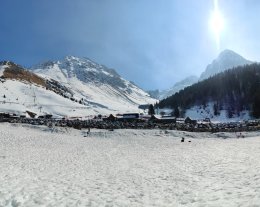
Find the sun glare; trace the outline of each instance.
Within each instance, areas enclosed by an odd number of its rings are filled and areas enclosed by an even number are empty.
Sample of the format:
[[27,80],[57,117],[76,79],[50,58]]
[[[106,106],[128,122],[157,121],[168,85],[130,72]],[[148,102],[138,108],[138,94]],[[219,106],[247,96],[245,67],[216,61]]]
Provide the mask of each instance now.
[[219,12],[218,4],[218,0],[214,0],[214,10],[212,12],[210,20],[210,25],[211,29],[214,34],[216,41],[216,43],[219,50],[220,44],[220,37],[222,32],[224,28],[224,19],[220,11]]
[[223,29],[224,23],[221,13],[219,11],[215,11],[212,13],[211,22],[211,26],[214,33],[219,35],[221,33]]

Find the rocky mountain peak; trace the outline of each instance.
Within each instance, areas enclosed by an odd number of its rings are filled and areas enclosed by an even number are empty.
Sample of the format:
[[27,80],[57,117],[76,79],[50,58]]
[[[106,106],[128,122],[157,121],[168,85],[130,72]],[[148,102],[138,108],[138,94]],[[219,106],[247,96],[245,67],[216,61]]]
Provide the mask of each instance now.
[[200,79],[201,80],[207,79],[208,78],[216,74],[224,71],[231,68],[248,64],[250,64],[253,62],[246,59],[240,55],[231,50],[225,49],[227,50],[222,51],[219,55],[212,63],[207,66],[205,71],[201,74]]

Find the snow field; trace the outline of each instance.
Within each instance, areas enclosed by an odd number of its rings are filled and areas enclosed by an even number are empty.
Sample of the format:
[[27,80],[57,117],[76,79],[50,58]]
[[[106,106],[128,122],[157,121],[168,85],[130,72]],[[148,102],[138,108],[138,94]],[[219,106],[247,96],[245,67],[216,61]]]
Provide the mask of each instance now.
[[[86,131],[80,131],[72,129],[60,128],[50,129],[43,126],[35,126],[0,123],[0,206],[230,206],[260,206],[260,143],[259,132],[249,133],[244,133],[246,139],[237,139],[234,133],[220,133],[216,134],[204,133],[193,133],[177,131],[143,130],[117,130],[113,131],[99,130],[91,130],[90,136],[86,136]],[[184,143],[179,142],[182,136],[186,138]]]
[[[39,86],[26,84],[22,82],[11,80],[7,80],[3,83],[0,83],[0,112],[23,114],[28,110],[34,112],[39,115],[46,114],[51,114],[58,117],[65,116],[78,117],[101,114],[106,115],[122,112],[139,112],[138,105],[142,103],[144,94],[139,94],[134,98],[130,95],[127,97],[121,97],[115,89],[108,85],[103,85],[99,87],[85,84],[77,80],[71,79],[72,85],[78,86],[73,90],[76,92],[75,97],[80,99],[87,94],[90,101],[94,101],[93,103],[86,106],[72,101],[61,96],[51,91]],[[102,107],[97,104],[103,105],[105,103],[108,107]],[[148,96],[147,99],[152,100]]]

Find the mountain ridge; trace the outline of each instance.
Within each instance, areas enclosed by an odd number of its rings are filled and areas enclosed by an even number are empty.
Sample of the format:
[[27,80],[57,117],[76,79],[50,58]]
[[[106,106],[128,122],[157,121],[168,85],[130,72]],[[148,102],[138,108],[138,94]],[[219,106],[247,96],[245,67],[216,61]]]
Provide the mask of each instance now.
[[210,77],[218,73],[222,72],[226,70],[231,69],[238,66],[241,66],[253,63],[252,61],[246,59],[242,56],[235,52],[229,49],[226,49],[221,52],[216,59],[213,60],[212,63],[208,64],[204,72],[202,72],[199,79],[200,81]]
[[87,85],[90,87],[98,87],[102,88],[107,87],[111,88],[115,96],[115,93],[122,98],[125,99],[134,104],[143,104],[141,98],[145,104],[149,98],[149,103],[152,100],[149,95],[130,81],[124,79],[113,69],[107,68],[106,66],[98,64],[94,62],[87,58],[80,58],[73,56],[67,56],[62,60],[49,62],[38,65],[31,67],[31,71],[32,70],[39,74],[48,76],[63,83],[69,87],[73,88],[72,82],[82,82],[79,84]]
[[147,91],[151,93],[151,95],[156,95],[161,100],[175,94],[177,92],[199,81],[201,81],[206,79],[214,75],[229,69],[231,69],[234,67],[241,66],[254,63],[251,61],[246,59],[242,56],[232,50],[229,49],[225,49],[219,54],[217,58],[216,58],[209,64],[206,67],[199,77],[192,75],[194,76],[189,76],[175,83],[171,88],[163,90],[158,91],[158,92],[155,90]]
[[189,76],[180,81],[176,82],[170,89],[162,90],[160,93],[160,97],[159,95],[160,100],[168,97],[176,93],[177,92],[178,92],[186,87],[187,87],[197,82],[199,78],[197,76],[193,75]]
[[[66,56],[63,60],[53,61],[48,61],[29,68],[29,70],[9,61],[2,62],[0,69],[1,82],[0,87],[5,96],[0,97],[0,102],[4,103],[8,103],[15,106],[12,110],[6,104],[0,106],[0,111],[16,110],[17,112],[32,111],[36,113],[44,112],[45,113],[53,113],[59,116],[73,115],[74,116],[100,114],[109,114],[133,112],[139,112],[138,106],[142,104],[153,104],[157,101],[151,98],[148,94],[131,82],[122,78],[114,69],[110,69],[104,66],[94,62],[87,58],[78,58],[74,56]],[[32,80],[37,78],[42,81],[42,85]]]

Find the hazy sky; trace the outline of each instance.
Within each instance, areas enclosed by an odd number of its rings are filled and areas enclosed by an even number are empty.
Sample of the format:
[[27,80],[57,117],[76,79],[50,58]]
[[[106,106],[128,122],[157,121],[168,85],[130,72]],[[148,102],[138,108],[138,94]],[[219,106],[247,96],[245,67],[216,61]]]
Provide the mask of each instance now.
[[[205,68],[219,53],[214,36],[209,26],[209,19],[214,6],[213,0],[86,0],[2,0],[0,8],[0,60],[12,60],[21,65],[28,66],[47,60],[58,60],[67,55],[73,55],[81,57],[88,57],[97,62],[115,69],[126,79],[131,80],[144,89],[162,89],[171,87],[174,83],[189,75],[199,75]],[[219,8],[224,18],[225,26],[221,35],[220,50],[228,48],[251,60],[260,60],[260,0],[219,0]]]

